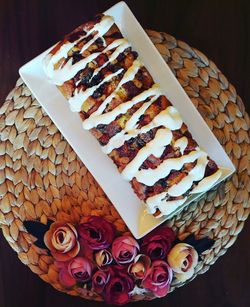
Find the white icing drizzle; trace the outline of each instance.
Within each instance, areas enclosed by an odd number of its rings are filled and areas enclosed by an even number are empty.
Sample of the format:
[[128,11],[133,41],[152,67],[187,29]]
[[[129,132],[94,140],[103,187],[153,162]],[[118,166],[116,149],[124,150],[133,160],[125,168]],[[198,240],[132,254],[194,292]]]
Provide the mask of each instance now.
[[161,156],[166,146],[171,143],[172,137],[172,131],[166,128],[162,128],[157,131],[155,136],[154,139],[149,142],[143,147],[140,149],[134,159],[128,163],[122,172],[122,176],[128,181],[132,180],[136,173],[139,168],[146,159],[152,154],[157,157]]
[[[123,114],[124,114],[131,108],[136,104],[143,101],[157,92],[153,86],[152,88],[148,89],[136,96],[131,100],[123,103],[119,105],[111,111],[98,115],[99,114],[91,116],[83,122],[83,128],[88,130],[99,125],[100,124],[106,124],[106,125],[112,122],[118,115]],[[151,99],[151,103],[157,99],[156,97],[155,97]]]
[[[183,195],[186,191],[190,189],[194,181],[196,181],[201,180],[204,176],[205,171],[208,161],[206,153],[201,151],[202,155],[198,158],[196,166],[191,170],[187,176],[183,178],[180,182],[172,186],[166,191],[148,198],[147,197],[146,203],[148,210],[150,210],[154,213],[156,208],[158,208],[162,213],[162,206],[164,209],[164,206],[168,205],[173,204],[172,201],[168,201],[164,199],[169,196],[177,197]],[[177,200],[173,200],[173,202],[178,202],[178,206],[185,202],[186,198],[185,199]],[[166,211],[165,212],[165,214],[169,214]]]
[[200,181],[196,187],[189,193],[193,194],[196,193],[200,193],[204,192],[208,190],[213,186],[215,182],[217,182],[219,178],[220,178],[222,173],[221,170],[218,169],[216,172],[211,175],[206,177]]
[[108,82],[114,77],[120,74],[123,70],[123,67],[116,72],[108,75],[98,84],[97,85],[87,89],[88,90],[82,91],[83,90],[78,91],[77,88],[74,92],[74,95],[68,100],[70,105],[71,111],[74,112],[80,112],[83,104],[100,86],[106,82]]
[[82,53],[90,47],[98,38],[103,36],[111,27],[114,23],[114,19],[112,17],[108,16],[104,15],[106,16],[103,16],[100,22],[95,24],[93,28],[89,31],[85,37],[90,35],[90,34],[94,32],[98,32],[90,41],[83,45],[82,49],[81,49],[80,53]]
[[190,194],[199,193],[205,192],[205,191],[209,190],[220,177],[222,171],[218,170],[213,174],[204,178],[205,171],[208,161],[207,156],[204,151],[203,154],[197,161],[196,165],[189,173],[186,177],[185,177],[178,183],[169,188],[167,192],[163,192],[148,198],[145,203],[149,213],[155,213],[157,207],[161,212],[161,213],[165,215],[169,214],[175,210],[186,201],[187,197],[180,200],[176,200],[168,201],[164,199],[168,196],[177,197],[182,195],[193,186],[193,182],[201,180],[197,185],[197,186],[190,191]]
[[100,38],[102,41],[104,47],[108,46],[107,45],[105,39],[101,36]]
[[108,16],[104,16],[99,23],[95,24],[93,28],[88,31],[84,36],[82,36],[73,43],[69,42],[66,43],[61,46],[54,55],[49,54],[45,57],[43,65],[46,75],[52,80],[54,84],[58,85],[62,85],[66,81],[72,79],[79,70],[84,69],[86,65],[99,55],[101,53],[96,53],[92,54],[86,58],[85,58],[73,65],[72,64],[72,57],[64,66],[54,70],[54,66],[61,58],[67,58],[69,51],[81,40],[87,37],[92,33],[97,31],[98,32],[88,43],[84,44],[80,53],[89,48],[89,47],[96,39],[100,37],[107,32],[114,23],[113,17]]
[[[126,128],[119,133],[118,133],[113,137],[109,140],[108,144],[102,147],[102,150],[107,154],[111,152],[114,148],[118,148],[124,144],[124,143],[130,139],[139,135],[140,134],[145,133],[149,131],[154,128],[156,128],[160,126],[164,126],[169,129],[171,130],[175,130],[179,129],[182,125],[182,120],[179,113],[174,107],[170,106],[165,110],[159,113],[149,124],[144,126],[140,129],[136,129],[127,130],[127,128]],[[175,119],[174,121],[172,117],[171,118],[171,113]],[[137,120],[134,117],[133,121]],[[140,113],[136,115],[140,115]]]
[[152,103],[158,99],[161,93],[159,89],[154,86],[156,86],[154,83],[153,88],[155,88],[155,96],[148,101],[144,103],[143,104],[130,118],[126,123],[124,130],[127,132],[128,132],[131,130],[135,129],[135,128],[140,117],[142,116]]
[[57,81],[55,77],[56,71],[58,75],[58,69],[56,70],[55,71],[54,66],[61,58],[67,58],[67,55],[71,48],[75,47],[74,46],[78,41],[74,42],[76,43],[72,43],[68,42],[62,45],[59,49],[54,55],[50,54],[47,55],[44,59],[43,64],[43,68],[46,74],[54,84],[57,84]]
[[84,58],[72,65],[73,59],[74,58],[70,58],[66,64],[61,68],[57,70],[55,70],[53,76],[53,80],[56,85],[62,85],[65,81],[69,80],[75,76],[78,72],[79,71],[85,68],[89,62],[90,62],[97,57],[100,53],[101,52],[96,52],[98,53],[93,53],[88,56],[89,57]]
[[188,139],[184,136],[180,138],[175,141],[174,147],[179,147],[180,151],[180,152],[183,156],[183,154],[188,144]]
[[[122,67],[121,69],[114,73],[107,76],[98,84],[97,85],[87,89],[88,90],[82,91],[80,89],[79,93],[76,89],[73,95],[69,100],[70,106],[72,111],[75,112],[80,112],[81,108],[84,103],[94,92],[97,89],[104,83],[109,81],[114,77],[121,73],[123,69]],[[95,112],[94,111],[88,119],[87,123],[90,123],[93,118],[97,118],[98,114],[100,116],[106,107],[112,100],[119,89],[123,84],[131,80],[133,80],[135,75],[139,69],[141,65],[140,61],[135,60],[132,65],[125,73],[123,77],[119,83],[115,91],[107,97],[106,98]],[[89,128],[85,128],[85,120],[83,124],[84,129],[91,129]]]
[[114,61],[119,55],[121,53],[126,49],[131,46],[129,42],[125,39],[124,38],[122,39],[118,39],[114,41],[103,50],[102,53],[105,53],[117,47],[112,54],[108,57],[108,61],[106,62],[101,66],[95,69],[91,79],[96,75],[105,67],[110,63]]
[[83,80],[79,79],[75,82],[75,86],[78,87],[78,86],[81,82]]
[[122,85],[134,79],[135,76],[141,66],[142,65],[140,61],[136,60],[135,60],[125,73],[123,77],[119,83],[115,91],[112,93],[107,97],[106,98],[95,112],[90,115],[89,119],[101,114],[102,114],[105,109],[115,96],[118,91]]
[[188,163],[193,162],[200,157],[206,155],[206,153],[200,150],[195,150],[186,155],[182,155],[181,157],[176,158],[172,158],[164,160],[163,162],[154,169],[143,169],[136,172],[134,177],[140,182],[148,186],[153,186],[159,179],[164,178],[168,176],[172,170],[181,170],[185,163]]
[[183,178],[179,183],[175,184],[168,189],[168,195],[173,197],[177,197],[183,194],[192,187],[193,182],[201,180],[204,176],[205,171],[207,163],[208,163],[207,155],[206,154],[202,156],[197,160],[197,163],[194,168],[190,171],[188,175]]
[[143,115],[150,105],[161,95],[161,91],[158,85],[154,84],[151,89],[154,92],[147,92],[153,95],[154,93],[155,97],[154,95],[150,100],[150,101],[144,103],[131,117],[126,123],[124,129],[112,137],[106,145],[102,147],[103,152],[107,154],[109,154],[114,148],[118,148],[122,146],[125,142],[132,138],[137,136],[140,132],[140,130],[139,129],[135,129],[137,125],[137,123],[141,115]]
[[[162,214],[166,215],[170,214],[180,206],[187,200],[187,197],[177,200],[169,200],[171,201],[165,200],[165,199],[167,195],[167,192],[163,192],[161,193],[148,198],[145,203],[147,210],[148,213],[153,214],[155,213],[157,208],[161,211]],[[163,215],[160,215],[156,217],[160,217]]]
[[177,109],[172,106],[169,106],[164,110],[154,117],[152,121],[147,125],[146,125],[141,128],[141,133],[145,133],[152,129],[156,127],[163,126],[167,127],[168,128],[171,130],[176,130],[181,128],[183,122],[179,112],[178,113]]
[[[90,83],[94,76],[95,76],[104,68],[110,63],[114,61],[119,55],[121,53],[127,48],[130,46],[130,45],[126,39],[118,39],[114,41],[111,44],[101,52],[104,53],[105,53],[117,47],[112,54],[108,57],[108,61],[106,62],[101,66],[95,69],[92,76],[90,80]],[[80,79],[74,84],[77,86],[78,86],[81,81],[81,79]],[[94,59],[101,53],[96,53],[97,55]],[[83,69],[82,67],[81,69]]]
[[160,209],[161,215],[157,216],[159,219],[164,213],[164,215],[168,215],[175,211],[178,208],[183,204],[184,204],[187,199],[187,197],[184,197],[184,198],[176,200],[167,201],[159,203],[158,206],[159,211]]
[[102,147],[102,151],[107,154],[111,153],[113,149],[121,147],[124,143],[132,138],[137,136],[137,134],[136,133],[132,134],[132,133],[127,134],[126,135],[124,130],[121,131],[112,137],[106,145]]

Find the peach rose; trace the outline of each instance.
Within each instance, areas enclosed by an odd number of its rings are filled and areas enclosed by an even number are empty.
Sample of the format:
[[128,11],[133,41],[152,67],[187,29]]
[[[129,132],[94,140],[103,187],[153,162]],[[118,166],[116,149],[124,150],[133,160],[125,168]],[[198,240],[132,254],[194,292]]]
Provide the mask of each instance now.
[[133,263],[128,267],[128,273],[134,277],[134,279],[144,279],[145,276],[150,267],[151,263],[151,261],[149,257],[145,255],[141,254],[140,254],[136,256]]
[[191,278],[194,273],[194,269],[196,266],[198,262],[198,254],[194,247],[188,244],[184,243],[178,243],[171,249],[167,257],[167,260],[170,266],[175,273],[175,277],[182,282],[190,278]]
[[56,223],[51,224],[50,229],[45,233],[44,240],[45,243],[54,258],[59,261],[67,261],[75,257],[79,253],[80,249],[80,245],[77,239],[78,238],[76,228],[75,230],[74,226],[68,223],[54,222]]
[[95,258],[96,262],[99,267],[103,267],[112,263],[113,259],[113,257],[110,251],[109,251],[105,249],[99,251],[95,254]]

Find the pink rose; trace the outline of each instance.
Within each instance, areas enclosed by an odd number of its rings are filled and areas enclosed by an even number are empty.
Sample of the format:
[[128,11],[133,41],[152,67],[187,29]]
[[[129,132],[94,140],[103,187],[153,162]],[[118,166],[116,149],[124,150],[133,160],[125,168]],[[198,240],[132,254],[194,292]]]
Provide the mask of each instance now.
[[124,264],[132,262],[137,254],[140,248],[136,240],[129,236],[120,236],[115,239],[112,245],[112,253],[115,260],[118,264]]
[[167,263],[161,260],[157,260],[153,262],[151,267],[148,271],[145,277],[142,282],[142,286],[147,289],[153,292],[156,297],[162,297],[166,295],[168,293],[173,276],[173,274],[172,270]]
[[106,303],[111,304],[121,305],[125,304],[129,301],[130,297],[130,293],[134,288],[134,284],[133,280],[122,267],[115,265],[117,266],[111,266],[109,267],[110,271],[110,278],[104,290],[103,296]]
[[81,257],[77,257],[66,263],[61,262],[57,262],[55,263],[57,267],[61,269],[59,273],[59,280],[61,284],[67,287],[70,287],[74,285],[77,281],[82,282],[86,282],[90,280],[91,278],[92,273],[92,269],[93,267],[91,263],[88,259]]
[[164,259],[171,248],[171,246],[175,238],[175,234],[171,228],[167,227],[161,227],[156,229],[142,239],[141,248],[142,252],[147,255],[153,260],[160,259]]
[[112,244],[115,234],[115,227],[110,223],[105,220],[101,217],[95,216],[90,216],[87,222],[85,223],[80,224],[78,228],[78,233],[81,238],[90,248],[94,250],[98,250],[107,248]]
[[45,233],[44,240],[45,243],[54,258],[59,261],[66,261],[71,259],[75,257],[78,253],[80,249],[80,245],[77,239],[78,237],[77,232],[73,225],[66,223],[54,222],[56,223],[51,224],[50,229]]
[[82,257],[77,257],[73,259],[72,259],[68,266],[68,270],[72,277],[76,279],[75,280],[82,282],[86,282],[90,280],[92,273],[92,266],[91,262],[87,259]]
[[149,270],[151,263],[151,261],[149,257],[145,255],[141,254],[135,257],[134,262],[130,264],[128,269],[128,273],[133,276],[134,279],[144,279],[144,278],[146,275],[148,270]]
[[184,243],[179,243],[174,246],[171,250],[168,255],[167,260],[172,269],[175,273],[175,277],[182,282],[192,277],[194,273],[194,269],[196,266],[198,262],[198,254],[194,247],[188,244]]
[[98,293],[102,293],[104,289],[110,278],[110,273],[107,271],[103,271],[100,270],[96,271],[92,278],[92,286],[94,291]]

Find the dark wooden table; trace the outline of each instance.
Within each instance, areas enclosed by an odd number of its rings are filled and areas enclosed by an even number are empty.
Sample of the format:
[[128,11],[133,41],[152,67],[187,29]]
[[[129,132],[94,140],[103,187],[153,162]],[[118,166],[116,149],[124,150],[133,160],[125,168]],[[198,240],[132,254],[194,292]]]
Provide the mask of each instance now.
[[[193,0],[141,1],[126,1],[138,19],[144,27],[167,32],[204,52],[211,59],[215,62],[236,88],[238,93],[242,98],[250,114],[250,6],[248,0],[210,1]],[[43,51],[57,41],[65,34],[95,14],[108,8],[118,1],[74,0],[0,0],[0,101],[3,102],[8,92],[12,89],[18,76],[18,68],[23,64]],[[249,219],[233,247],[204,275],[199,276],[191,283],[169,295],[166,299],[136,303],[135,306],[162,306],[243,307],[250,306],[250,292],[249,288],[250,268],[250,250],[249,246],[250,224]],[[15,254],[0,234],[0,307],[17,307],[24,306],[29,307],[94,306],[101,306],[102,304],[86,301],[60,293],[41,280],[19,261]]]

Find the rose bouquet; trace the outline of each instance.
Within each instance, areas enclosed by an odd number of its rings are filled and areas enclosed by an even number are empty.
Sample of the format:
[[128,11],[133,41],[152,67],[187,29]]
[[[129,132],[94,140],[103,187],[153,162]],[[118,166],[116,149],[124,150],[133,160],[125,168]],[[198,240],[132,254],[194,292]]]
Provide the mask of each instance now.
[[[212,243],[207,239],[195,240],[194,236],[190,236],[183,242],[179,241],[171,228],[163,226],[158,228],[137,242],[132,236],[119,234],[113,225],[101,217],[89,216],[84,223],[77,225],[59,222],[50,223],[46,228],[43,224],[32,222],[26,222],[26,228],[35,235],[43,233],[43,238],[38,238],[38,246],[48,249],[58,270],[59,281],[64,287],[80,289],[94,292],[102,296],[107,303],[121,305],[127,303],[132,295],[138,292],[150,292],[157,297],[163,297],[168,293],[173,278],[183,281],[192,277],[194,273],[194,269],[198,262],[198,254],[205,250]],[[34,231],[38,224],[43,225],[43,231]]]

